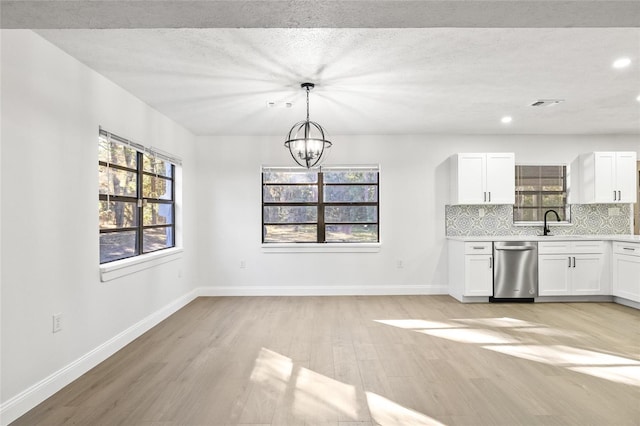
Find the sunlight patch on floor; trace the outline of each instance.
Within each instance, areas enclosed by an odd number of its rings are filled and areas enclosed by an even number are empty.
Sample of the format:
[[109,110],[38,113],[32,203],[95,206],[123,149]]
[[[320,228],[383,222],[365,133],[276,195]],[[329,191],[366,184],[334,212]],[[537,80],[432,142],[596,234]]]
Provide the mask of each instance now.
[[540,324],[538,324],[522,320],[506,317],[500,318],[486,318],[464,319],[454,319],[451,321],[460,322],[465,324],[469,324],[477,326],[479,325],[487,327],[501,328],[503,327],[507,328],[526,327],[540,327]]
[[293,408],[296,415],[300,416],[313,413],[314,418],[327,419],[341,415],[346,416],[351,419],[359,419],[358,413],[360,408],[357,403],[356,392],[354,386],[346,384],[305,368],[300,368],[295,376],[294,401]]
[[404,329],[434,329],[455,328],[464,327],[464,325],[446,323],[442,322],[421,320],[413,319],[401,319],[397,320],[373,320],[376,322]]
[[640,365],[640,362],[632,359],[622,357],[598,352],[561,345],[507,345],[505,346],[482,346],[486,349],[521,358],[558,366],[578,366],[583,365],[587,366],[610,365]]
[[444,424],[430,417],[416,411],[409,409],[381,396],[371,392],[366,392],[367,401],[373,420],[378,424],[382,426],[444,426]]
[[518,338],[494,329],[507,329],[514,333],[524,333],[552,337],[562,337],[579,338],[584,335],[580,333],[552,328],[545,325],[507,317],[501,318],[485,318],[453,319],[448,322],[437,322],[418,319],[386,320],[373,320],[378,323],[400,328],[427,335],[462,343],[481,345],[485,349],[528,360],[566,368],[573,371],[616,382],[640,387],[640,361],[626,357],[563,345],[545,345],[527,344]]
[[334,424],[339,420],[347,419],[354,422],[372,421],[382,426],[444,426],[442,423],[422,413],[408,408],[380,395],[357,388],[353,385],[344,383],[300,366],[295,365],[291,359],[283,355],[265,348],[261,348],[250,377],[255,386],[253,393],[270,395],[281,407],[288,404],[292,418],[303,423],[329,423]]
[[251,381],[256,382],[261,382],[272,383],[276,382],[283,383],[287,383],[290,379],[293,367],[293,363],[291,359],[268,349],[262,348],[256,360],[254,368],[250,377]]
[[544,327],[530,327],[526,328],[518,328],[516,331],[520,333],[527,333],[547,336],[554,337],[564,337],[577,338],[584,337],[584,334],[582,333],[575,332]]
[[586,367],[569,367],[570,370],[590,375],[615,382],[635,386],[640,386],[640,366],[590,366]]
[[464,343],[483,344],[507,344],[518,343],[518,340],[506,334],[484,329],[470,329],[453,329],[419,330],[415,330],[416,332]]

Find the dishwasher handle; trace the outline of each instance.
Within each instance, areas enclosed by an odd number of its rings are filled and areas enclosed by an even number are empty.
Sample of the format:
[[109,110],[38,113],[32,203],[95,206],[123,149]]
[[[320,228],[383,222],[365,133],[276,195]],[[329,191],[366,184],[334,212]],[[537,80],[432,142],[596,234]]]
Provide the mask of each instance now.
[[533,246],[501,246],[503,247],[497,246],[496,245],[495,250],[514,251],[528,251],[533,250],[536,248]]

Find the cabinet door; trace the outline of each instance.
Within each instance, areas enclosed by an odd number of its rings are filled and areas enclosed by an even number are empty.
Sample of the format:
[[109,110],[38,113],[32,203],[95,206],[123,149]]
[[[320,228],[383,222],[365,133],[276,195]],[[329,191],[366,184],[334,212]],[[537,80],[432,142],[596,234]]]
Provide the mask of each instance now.
[[603,288],[602,272],[604,267],[603,263],[604,259],[602,254],[575,254],[571,256],[572,258],[572,264],[574,265],[571,269],[571,295],[595,295],[608,294],[607,288]]
[[634,301],[640,302],[640,257],[615,254],[613,256],[613,295]]
[[538,259],[539,263],[538,267],[539,279],[538,296],[570,295],[570,289],[569,285],[570,281],[570,273],[571,267],[570,263],[571,259],[569,255],[539,255]]
[[458,186],[457,191],[458,204],[484,204],[486,197],[485,183],[486,167],[486,154],[463,153],[458,155],[458,173],[457,182]]
[[614,194],[615,186],[616,154],[615,152],[596,152],[594,155],[594,186],[594,201],[598,202],[613,203],[617,198],[617,193]]
[[465,285],[464,296],[493,296],[493,260],[491,255],[465,255]]
[[636,176],[637,159],[636,153],[632,152],[623,152],[617,153],[616,160],[616,186],[615,190],[619,191],[617,201],[624,203],[634,203],[637,201]]
[[487,202],[491,204],[515,204],[515,155],[512,153],[491,153],[486,155],[486,182]]

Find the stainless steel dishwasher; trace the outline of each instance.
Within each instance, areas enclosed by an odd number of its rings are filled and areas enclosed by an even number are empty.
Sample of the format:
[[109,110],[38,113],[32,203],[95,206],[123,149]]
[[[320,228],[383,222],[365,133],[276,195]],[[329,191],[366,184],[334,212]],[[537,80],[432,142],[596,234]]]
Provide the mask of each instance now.
[[494,242],[493,247],[494,266],[493,295],[490,299],[491,302],[509,301],[514,302],[533,302],[538,290],[538,242],[520,241],[504,241],[502,242]]

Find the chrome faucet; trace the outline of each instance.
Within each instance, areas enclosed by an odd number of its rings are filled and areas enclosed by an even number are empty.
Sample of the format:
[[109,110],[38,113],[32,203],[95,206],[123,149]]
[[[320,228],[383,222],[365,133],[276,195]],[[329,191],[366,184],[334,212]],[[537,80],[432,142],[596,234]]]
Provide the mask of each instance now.
[[544,222],[543,235],[545,236],[549,235],[550,230],[547,224],[547,214],[551,212],[555,214],[556,217],[558,222],[562,221],[561,220],[558,214],[555,210],[550,210],[552,209],[548,210],[547,210],[544,215]]

